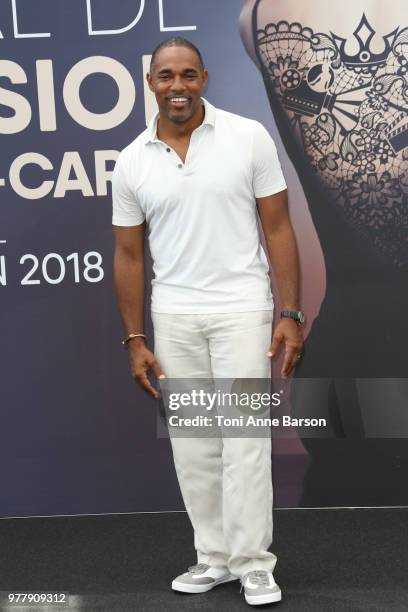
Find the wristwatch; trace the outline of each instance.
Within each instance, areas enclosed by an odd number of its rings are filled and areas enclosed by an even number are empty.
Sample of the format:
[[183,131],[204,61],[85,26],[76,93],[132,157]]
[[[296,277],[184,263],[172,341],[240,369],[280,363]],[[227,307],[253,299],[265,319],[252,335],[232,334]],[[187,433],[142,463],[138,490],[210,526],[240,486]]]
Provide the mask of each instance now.
[[291,318],[300,326],[304,324],[305,320],[305,316],[303,312],[304,311],[296,311],[283,310],[280,314],[280,318]]

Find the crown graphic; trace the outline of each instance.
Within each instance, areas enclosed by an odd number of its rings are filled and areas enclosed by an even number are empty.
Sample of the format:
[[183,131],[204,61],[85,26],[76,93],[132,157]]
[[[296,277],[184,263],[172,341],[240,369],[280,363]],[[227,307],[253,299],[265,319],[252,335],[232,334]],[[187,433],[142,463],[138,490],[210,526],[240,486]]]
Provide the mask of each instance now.
[[353,34],[360,46],[359,51],[354,55],[346,54],[345,47],[347,40],[338,36],[331,32],[335,44],[339,52],[343,64],[348,68],[356,72],[371,73],[375,73],[379,67],[383,66],[391,49],[393,41],[398,31],[398,27],[386,36],[383,36],[384,46],[384,50],[380,53],[375,53],[370,50],[371,41],[375,33],[368,21],[364,13],[359,24]]

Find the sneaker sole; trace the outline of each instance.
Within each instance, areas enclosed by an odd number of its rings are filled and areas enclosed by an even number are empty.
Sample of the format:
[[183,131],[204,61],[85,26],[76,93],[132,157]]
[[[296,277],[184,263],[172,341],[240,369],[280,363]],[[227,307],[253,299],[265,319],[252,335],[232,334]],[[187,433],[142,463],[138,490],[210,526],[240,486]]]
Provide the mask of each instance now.
[[249,595],[245,594],[245,599],[248,604],[253,605],[260,605],[268,603],[274,603],[282,600],[282,595],[281,591],[269,594],[254,596]]
[[238,577],[230,575],[211,583],[198,585],[189,584],[178,582],[175,580],[173,580],[172,585],[172,589],[178,591],[188,593],[199,593],[206,592],[221,584],[232,581],[238,580]]

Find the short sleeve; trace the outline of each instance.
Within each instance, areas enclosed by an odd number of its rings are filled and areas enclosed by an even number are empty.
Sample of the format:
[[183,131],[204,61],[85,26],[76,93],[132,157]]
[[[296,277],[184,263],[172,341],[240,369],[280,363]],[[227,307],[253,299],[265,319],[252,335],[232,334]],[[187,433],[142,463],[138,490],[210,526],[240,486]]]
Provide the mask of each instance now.
[[278,156],[276,146],[272,138],[266,129],[259,123],[255,121],[255,126],[253,138],[252,158],[253,168],[253,187],[255,198],[265,197],[279,192],[286,189],[287,187]]
[[122,226],[134,226],[143,223],[145,216],[137,200],[136,194],[131,190],[126,179],[125,170],[121,156],[118,157],[112,176],[112,207],[113,211],[112,220],[113,225]]

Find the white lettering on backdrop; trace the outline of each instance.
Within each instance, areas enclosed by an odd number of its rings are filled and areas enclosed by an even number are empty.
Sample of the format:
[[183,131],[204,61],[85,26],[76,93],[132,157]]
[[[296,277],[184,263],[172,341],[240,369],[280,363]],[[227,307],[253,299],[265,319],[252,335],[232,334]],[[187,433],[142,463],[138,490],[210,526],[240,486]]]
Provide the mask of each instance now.
[[[80,191],[84,197],[103,196],[107,196],[107,184],[111,180],[112,170],[107,170],[107,162],[115,162],[120,152],[113,150],[101,150],[94,152],[95,190],[93,189],[79,152],[75,151],[64,153],[56,181],[50,179],[46,180],[40,180],[40,184],[36,187],[24,185],[21,176],[24,169],[27,165],[34,165],[44,171],[53,171],[54,167],[50,160],[45,156],[36,152],[30,152],[24,153],[15,158],[10,167],[9,176],[10,185],[15,193],[23,198],[33,200],[42,198],[48,195],[54,187],[53,198],[63,198],[68,191]],[[73,173],[74,177],[70,178]]]
[[[102,35],[118,35],[129,31],[137,25],[141,19],[143,15],[145,7],[145,0],[140,0],[137,14],[130,23],[120,28],[96,30],[93,26],[93,8],[92,0],[86,0],[86,5],[88,32],[89,36]],[[20,32],[18,22],[19,24],[18,14],[22,15],[23,9],[20,5],[19,10],[17,0],[11,0],[11,4],[13,28],[14,38],[18,39],[31,38],[47,38],[51,37],[51,33],[25,32]],[[165,25],[165,21],[163,0],[158,0],[159,27],[161,32],[174,31],[189,31],[198,29],[196,25],[187,25],[171,26]],[[112,2],[112,12],[116,10],[115,4]],[[0,39],[5,38],[0,29]],[[174,3],[175,0],[170,0]]]

